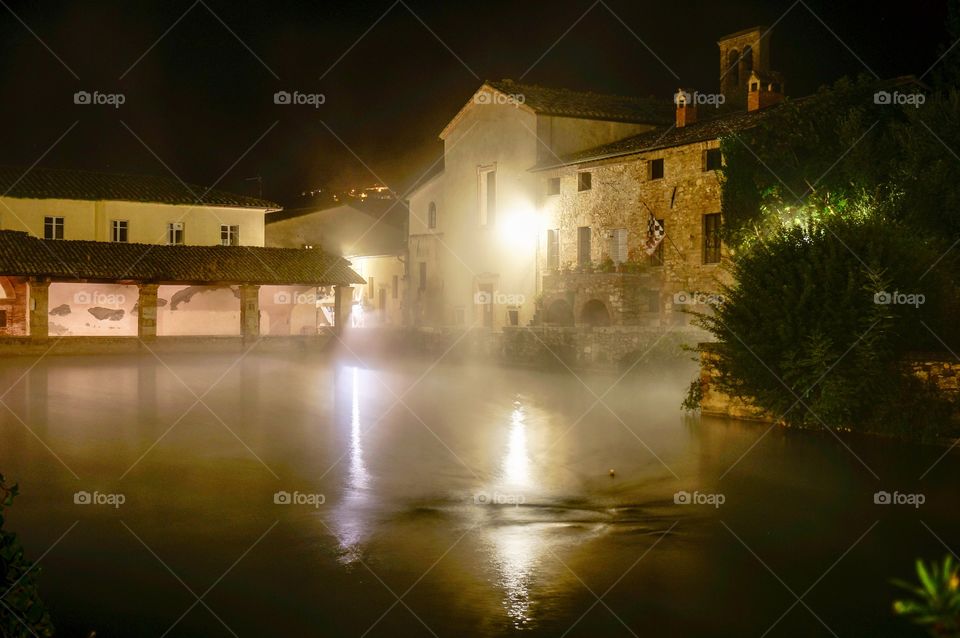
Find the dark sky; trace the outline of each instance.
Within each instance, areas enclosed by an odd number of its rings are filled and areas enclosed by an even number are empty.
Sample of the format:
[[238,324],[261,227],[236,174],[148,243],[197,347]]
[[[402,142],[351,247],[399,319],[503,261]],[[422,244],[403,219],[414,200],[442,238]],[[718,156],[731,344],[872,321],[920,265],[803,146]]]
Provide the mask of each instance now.
[[[265,196],[288,204],[303,189],[363,185],[377,181],[365,165],[394,188],[402,189],[442,153],[436,135],[486,78],[521,78],[533,83],[624,94],[670,97],[678,86],[714,91],[718,74],[717,37],[749,26],[775,23],[771,66],[785,74],[788,95],[801,96],[841,76],[868,71],[857,57],[879,75],[923,74],[935,61],[945,40],[946,1],[860,2],[773,0],[698,1],[670,0],[543,1],[345,2],[214,0],[154,0],[4,1],[0,5],[0,53],[1,163],[26,167],[40,160],[41,166],[177,175],[185,181],[255,194],[257,186],[244,178],[262,175]],[[320,107],[273,104],[277,90],[322,93],[327,101]],[[74,92],[122,93],[127,101],[119,108],[74,104]],[[681,78],[676,79],[650,50]]]

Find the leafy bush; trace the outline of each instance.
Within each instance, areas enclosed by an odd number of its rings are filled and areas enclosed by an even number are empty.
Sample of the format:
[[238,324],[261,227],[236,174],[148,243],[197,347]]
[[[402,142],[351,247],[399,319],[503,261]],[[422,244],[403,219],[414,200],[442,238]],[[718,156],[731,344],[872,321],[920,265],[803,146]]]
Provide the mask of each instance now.
[[3,511],[11,506],[14,498],[18,493],[18,485],[7,486],[2,474],[0,474],[0,576],[0,597],[0,636],[7,638],[22,638],[53,635],[53,626],[49,615],[40,599],[36,580],[39,570],[32,562],[26,559],[23,549],[15,534],[4,529],[5,521]]
[[[903,368],[904,357],[910,351],[957,349],[956,294],[942,246],[925,241],[912,230],[873,212],[870,202],[849,203],[844,214],[808,210],[804,223],[786,223],[737,254],[731,265],[734,283],[722,289],[722,302],[712,306],[713,313],[698,313],[694,322],[715,336],[720,391],[746,399],[790,424],[809,426],[933,435],[948,422],[952,406]],[[908,295],[923,303],[883,303],[882,293]]]
[[960,577],[952,556],[947,555],[940,564],[933,562],[928,566],[919,558],[916,562],[916,570],[920,585],[899,580],[892,580],[893,584],[913,594],[915,598],[896,600],[893,605],[894,613],[908,618],[918,625],[925,627],[931,636],[940,637],[960,637]]

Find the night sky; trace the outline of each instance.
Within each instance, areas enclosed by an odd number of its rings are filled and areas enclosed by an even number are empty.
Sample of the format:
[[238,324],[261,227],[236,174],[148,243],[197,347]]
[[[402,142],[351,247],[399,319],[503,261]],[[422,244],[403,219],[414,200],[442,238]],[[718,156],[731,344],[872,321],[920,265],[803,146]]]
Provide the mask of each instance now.
[[[400,192],[442,154],[436,135],[485,79],[513,78],[539,84],[633,95],[656,95],[669,99],[680,85],[710,92],[716,89],[719,63],[716,42],[720,35],[758,24],[774,24],[772,68],[785,74],[788,95],[801,96],[843,75],[875,72],[878,76],[922,75],[936,60],[945,42],[946,2],[923,0],[911,3],[755,0],[694,2],[625,0],[552,2],[318,2],[219,0],[86,0],[79,2],[0,2],[0,80],[3,164],[27,167],[39,161],[42,166],[179,176],[182,180],[256,195],[258,186],[245,178],[263,176],[263,196],[291,205],[305,188],[367,186],[380,178]],[[324,94],[323,106],[273,104],[277,90]],[[75,91],[124,94],[123,106],[73,104]]]

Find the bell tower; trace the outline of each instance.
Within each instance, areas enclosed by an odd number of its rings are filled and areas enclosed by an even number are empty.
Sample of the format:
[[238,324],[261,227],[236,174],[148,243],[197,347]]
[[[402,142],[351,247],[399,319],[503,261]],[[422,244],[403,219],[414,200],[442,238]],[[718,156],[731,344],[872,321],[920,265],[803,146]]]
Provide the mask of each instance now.
[[770,72],[770,56],[769,52],[771,32],[766,26],[757,26],[723,36],[718,42],[720,53],[720,91],[725,97],[728,104],[745,105],[749,78],[754,71],[764,74]]

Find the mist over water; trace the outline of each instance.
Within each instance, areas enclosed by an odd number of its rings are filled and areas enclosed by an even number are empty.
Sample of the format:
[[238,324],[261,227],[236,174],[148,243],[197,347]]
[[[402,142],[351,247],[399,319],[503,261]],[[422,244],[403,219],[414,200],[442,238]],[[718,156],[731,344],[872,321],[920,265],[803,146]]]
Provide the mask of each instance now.
[[[695,368],[691,361],[665,367],[648,365],[629,375],[546,372],[397,357],[361,361],[350,354],[270,354],[253,351],[247,355],[151,355],[6,359],[0,362],[0,382],[9,410],[0,411],[0,471],[22,488],[7,522],[44,569],[39,583],[62,635],[156,635],[201,636],[238,635],[498,636],[755,635],[788,636],[836,635],[921,636],[890,614],[890,577],[909,577],[914,557],[940,557],[946,550],[931,532],[959,548],[957,457],[951,453],[919,480],[945,449],[773,429],[767,425],[688,416],[679,407]],[[925,493],[921,508],[875,505],[873,495],[880,490]],[[125,496],[121,506],[74,503],[78,491]],[[691,504],[676,503],[678,493],[690,494]]]

